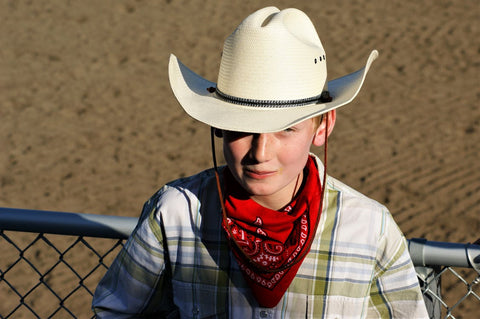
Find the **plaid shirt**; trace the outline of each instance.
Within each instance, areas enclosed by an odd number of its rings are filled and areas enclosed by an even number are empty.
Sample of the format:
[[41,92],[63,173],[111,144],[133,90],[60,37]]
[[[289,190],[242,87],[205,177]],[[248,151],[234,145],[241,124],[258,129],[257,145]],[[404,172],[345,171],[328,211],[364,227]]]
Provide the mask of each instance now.
[[[163,187],[145,205],[137,227],[98,286],[94,296],[93,306],[98,318],[136,318],[144,316],[158,318],[380,318],[428,318],[416,275],[407,248],[405,239],[386,208],[331,177],[327,177],[326,201],[314,241],[295,278],[279,303],[275,308],[260,308],[250,293],[236,262],[228,247],[221,225],[221,212],[213,170],[208,170],[191,177],[177,180]],[[323,164],[317,159],[317,163],[322,177]]]

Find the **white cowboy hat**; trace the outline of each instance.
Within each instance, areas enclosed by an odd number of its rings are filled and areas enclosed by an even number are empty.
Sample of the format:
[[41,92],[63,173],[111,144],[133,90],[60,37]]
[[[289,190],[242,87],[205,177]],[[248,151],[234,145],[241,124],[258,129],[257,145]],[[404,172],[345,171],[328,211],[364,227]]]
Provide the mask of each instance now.
[[[312,22],[302,11],[295,9],[280,10],[274,7],[267,7],[249,15],[225,41],[217,83],[206,80],[189,69],[172,54],[169,63],[169,77],[171,87],[179,103],[190,116],[213,127],[226,130],[256,133],[264,133],[281,131],[309,118],[322,114],[351,102],[360,90],[371,63],[378,57],[377,50],[372,51],[364,68],[350,74],[326,83],[327,73],[325,52]],[[325,93],[327,86],[330,97]]]

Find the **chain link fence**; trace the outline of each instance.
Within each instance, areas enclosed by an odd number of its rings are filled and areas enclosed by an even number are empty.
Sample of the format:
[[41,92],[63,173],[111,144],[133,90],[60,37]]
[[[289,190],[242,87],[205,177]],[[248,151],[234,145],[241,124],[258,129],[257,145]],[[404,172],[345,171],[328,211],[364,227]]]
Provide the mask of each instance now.
[[[102,240],[112,247],[102,250],[102,243],[97,240],[90,238],[67,236],[60,237],[39,233],[33,237],[23,234],[4,231],[0,231],[0,245],[3,257],[0,263],[0,312],[0,318],[89,318],[94,316],[90,310],[90,304],[96,285],[122,246],[123,240]],[[22,243],[28,238],[32,241],[27,244]]]
[[[0,208],[0,250],[2,254],[0,261],[0,318],[94,318],[90,305],[95,287],[123,245],[124,241],[136,225],[136,218],[54,212]],[[415,265],[426,303],[432,318],[476,318],[480,312],[480,245],[434,242],[430,242],[423,239],[411,239],[409,243],[409,250]]]

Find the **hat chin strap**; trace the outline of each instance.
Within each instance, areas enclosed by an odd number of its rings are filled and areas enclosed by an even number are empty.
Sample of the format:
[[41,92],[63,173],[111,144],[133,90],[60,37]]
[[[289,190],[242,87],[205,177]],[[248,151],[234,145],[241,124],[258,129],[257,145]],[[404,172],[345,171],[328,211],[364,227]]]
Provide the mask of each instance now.
[[[215,147],[215,128],[211,127],[211,143],[212,157],[217,187],[218,194],[221,206],[222,212],[222,218],[226,221],[227,217],[219,174],[217,165]],[[324,211],[323,210],[323,206],[326,186],[327,166],[328,140],[329,118],[329,111],[325,115],[326,126],[325,128],[324,151],[324,171],[322,184],[321,191],[321,195],[320,212]],[[293,262],[288,264],[283,267],[273,270],[261,267],[260,268],[258,264],[253,266],[264,272],[276,272],[281,271],[292,266],[302,260],[305,255],[309,252],[309,249],[304,249],[301,255]],[[226,222],[228,232],[229,232],[230,238],[233,238],[230,227],[228,226],[228,222]],[[315,229],[317,228],[321,214],[318,214]],[[238,251],[244,254],[243,250],[239,247]],[[232,242],[238,246],[238,242],[234,241]],[[246,259],[250,260],[249,256],[245,255]]]

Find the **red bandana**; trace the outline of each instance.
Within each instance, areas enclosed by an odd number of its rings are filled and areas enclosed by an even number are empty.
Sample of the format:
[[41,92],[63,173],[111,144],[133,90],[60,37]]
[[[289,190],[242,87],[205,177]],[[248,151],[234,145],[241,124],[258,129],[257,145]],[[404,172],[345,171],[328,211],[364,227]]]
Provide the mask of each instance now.
[[247,282],[260,306],[272,308],[276,306],[291,283],[312,243],[321,212],[321,187],[318,170],[313,159],[309,157],[304,172],[304,183],[303,187],[291,203],[281,212],[266,208],[253,201],[243,189],[235,180],[227,168],[225,172],[225,207],[227,218],[223,220],[222,225],[228,237],[231,241],[233,253]]

